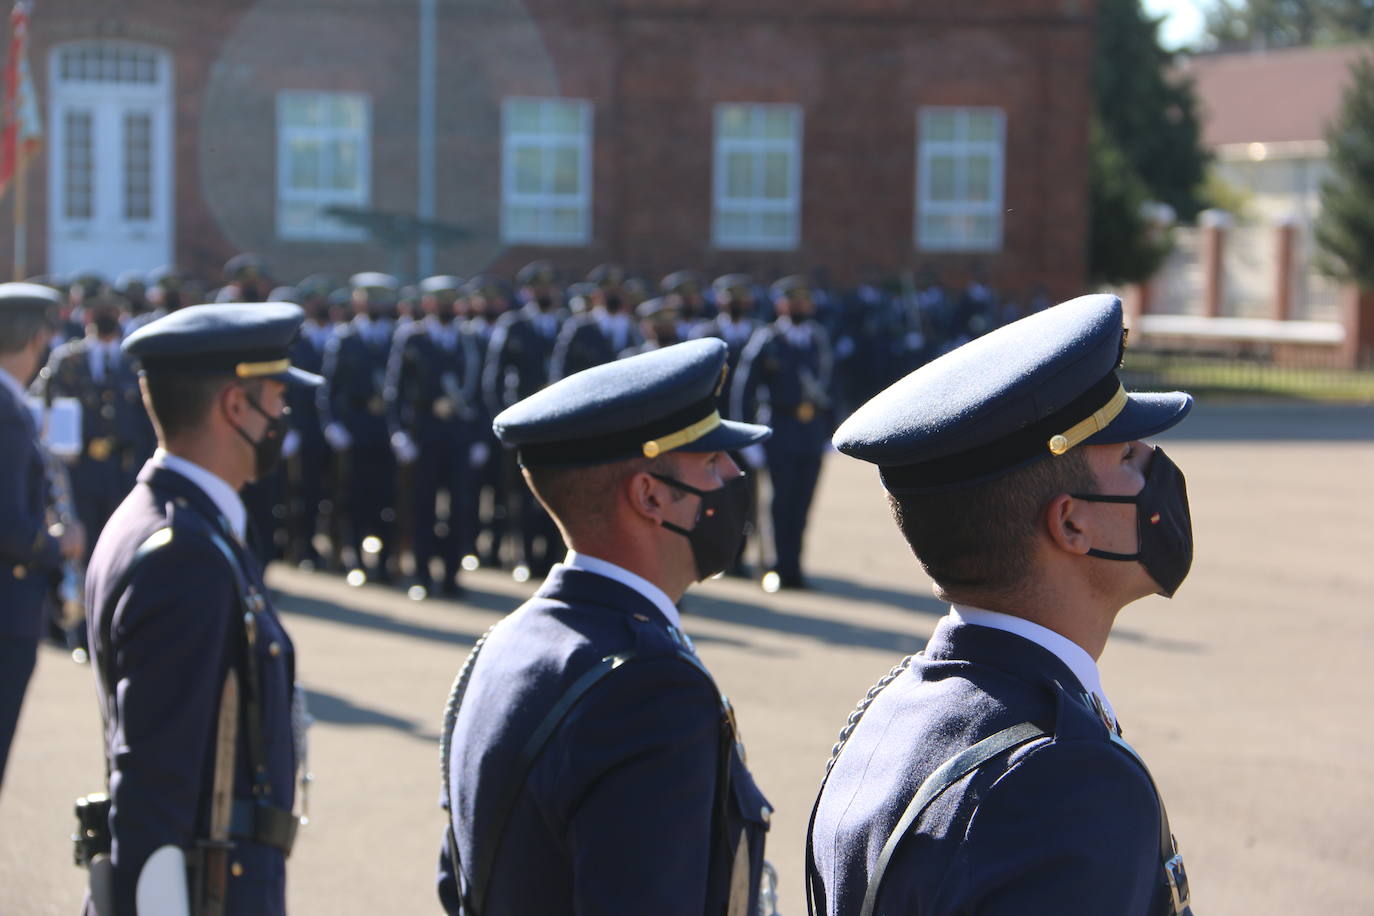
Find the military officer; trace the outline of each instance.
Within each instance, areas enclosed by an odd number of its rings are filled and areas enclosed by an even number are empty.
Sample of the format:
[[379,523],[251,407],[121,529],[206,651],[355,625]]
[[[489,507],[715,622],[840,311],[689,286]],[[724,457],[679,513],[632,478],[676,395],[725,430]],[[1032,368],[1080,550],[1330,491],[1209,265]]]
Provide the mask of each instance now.
[[[501,565],[500,547],[506,531],[508,502],[505,487],[505,455],[491,428],[492,412],[484,395],[475,406],[480,415],[474,424],[474,446],[472,454],[475,472],[473,497],[468,504],[472,515],[468,526],[474,537],[473,551],[481,565],[497,568]],[[484,273],[465,283],[462,293],[468,304],[467,328],[477,347],[481,364],[481,376],[485,374],[495,322],[509,309],[511,295],[506,284],[496,277]]]
[[[398,331],[387,369],[386,393],[392,446],[400,464],[414,464],[412,522],[416,582],[410,595],[420,600],[435,591],[430,566],[436,554],[443,564],[442,592],[447,595],[459,595],[460,560],[472,539],[468,527],[473,516],[468,503],[475,496],[474,445],[478,440],[473,427],[482,415],[478,409],[481,360],[476,341],[457,312],[462,282],[457,276],[427,277],[419,287],[424,318]],[[436,532],[437,497],[441,490],[447,494],[448,512],[440,533]]]
[[[318,384],[319,378],[289,366],[288,348],[304,316],[294,304],[270,303],[190,307],[146,326],[125,340],[125,353],[141,363],[143,393],[157,429],[160,449],[139,474],[138,484],[113,515],[94,551],[87,578],[87,624],[106,732],[112,847],[113,913],[202,913],[207,899],[219,898],[225,914],[284,914],[286,860],[297,824],[293,809],[297,751],[292,729],[294,655],[291,641],[271,606],[259,564],[245,544],[246,512],[235,491],[270,471],[279,458],[288,419],[284,401],[287,383]],[[193,866],[195,901],[187,881],[187,866]]]
[[612,361],[622,352],[643,343],[632,308],[627,306],[623,290],[624,272],[618,265],[603,264],[593,269],[587,277],[587,310],[565,322],[561,329],[551,358],[550,379],[555,380],[593,366]]
[[671,294],[646,300],[635,307],[635,315],[639,320],[641,333],[643,340],[641,344],[623,350],[617,358],[623,358],[641,353],[664,348],[680,342],[678,337],[682,302],[676,295]]
[[36,427],[24,399],[24,387],[38,371],[62,301],[53,289],[29,283],[0,283],[0,443],[0,538],[0,783],[3,783],[5,767],[27,684],[35,665],[38,641],[45,631],[43,609],[50,581],[58,572],[64,559],[80,561],[85,555],[85,537],[78,524],[67,530],[51,531],[47,525],[48,484]]
[[[394,334],[394,306],[399,284],[391,275],[364,271],[351,277],[353,320],[340,326],[326,344],[323,363],[324,384],[319,390],[317,404],[325,438],[336,453],[336,459],[348,465],[343,477],[349,512],[348,541],[355,558],[355,584],[370,578],[383,582],[390,581],[389,559],[393,548],[395,463],[386,421],[385,378]],[[376,559],[369,570],[366,558],[369,554]]]
[[1183,475],[1162,451],[1141,441],[1178,423],[1192,406],[1187,394],[1127,394],[1117,375],[1125,349],[1120,302],[1101,294],[1077,299],[999,329],[924,366],[862,405],[834,434],[839,451],[878,465],[895,521],[941,597],[952,604],[922,653],[900,662],[867,696],[837,743],[809,830],[808,882],[817,913],[1026,914],[1142,916],[1187,913],[1187,882],[1156,787],[1142,760],[1124,740],[1096,664],[1121,607],[1151,593],[1174,595],[1192,563],[1191,526]]
[[75,509],[93,543],[112,512],[133,485],[138,470],[154,450],[153,431],[140,397],[137,375],[119,347],[123,336],[118,301],[102,292],[83,302],[82,313],[86,322],[85,335],[56,348],[33,387],[35,394],[50,404],[57,398],[74,398],[81,403],[82,451],[70,471]]
[[684,340],[698,335],[694,333],[697,326],[709,320],[714,311],[704,296],[705,283],[701,274],[693,270],[679,270],[664,276],[660,282],[660,290],[663,295],[676,295],[681,303],[681,312],[679,316],[679,338]]
[[[712,287],[718,306],[717,314],[712,318],[697,325],[691,329],[691,337],[715,337],[726,342],[728,349],[728,364],[733,377],[744,349],[759,326],[759,322],[753,317],[754,305],[753,282],[747,274],[734,273],[720,276],[713,282]],[[730,417],[728,391],[722,394],[722,410]]]
[[[560,307],[553,264],[540,260],[524,266],[516,276],[524,306],[500,316],[492,332],[484,364],[482,386],[484,400],[492,415],[547,386],[554,348],[567,313]],[[563,547],[556,527],[537,500],[533,499],[521,481],[513,452],[504,448],[501,458],[505,492],[511,502],[506,516],[518,527],[522,555],[513,573],[520,579],[546,574]]]
[[764,836],[771,809],[745,767],[733,715],[683,632],[676,603],[690,585],[722,570],[743,536],[741,472],[725,451],[765,439],[768,428],[721,420],[714,399],[725,369],[725,344],[704,339],[657,350],[572,375],[506,410],[493,423],[502,442],[517,448],[527,482],[557,520],[571,548],[531,600],[491,629],[474,650],[450,698],[442,751],[449,825],[440,857],[439,896],[448,913],[516,914],[631,913],[676,914],[757,914]]
[[265,300],[269,292],[273,287],[269,279],[269,272],[266,262],[256,254],[245,252],[234,256],[227,261],[223,269],[225,285],[219,289],[214,301],[221,303],[260,302]]
[[[334,500],[326,498],[326,486],[330,473],[330,448],[324,437],[314,390],[307,386],[289,386],[287,396],[293,419],[293,428],[288,432],[284,450],[288,488],[290,499],[288,515],[290,558],[308,569],[327,565],[314,545],[314,537],[321,517],[336,512]],[[325,348],[335,329],[327,297],[333,286],[327,278],[317,274],[300,281],[296,288],[297,299],[307,318],[291,347],[290,356],[293,365],[313,374],[322,374]]]
[[832,426],[831,396],[832,354],[828,336],[815,320],[809,280],[799,275],[779,279],[770,289],[778,319],[756,331],[743,351],[732,391],[732,416],[745,420],[768,421],[775,433],[764,447],[772,488],[771,515],[776,569],[763,581],[766,589],[807,587],[801,564],[805,527]]

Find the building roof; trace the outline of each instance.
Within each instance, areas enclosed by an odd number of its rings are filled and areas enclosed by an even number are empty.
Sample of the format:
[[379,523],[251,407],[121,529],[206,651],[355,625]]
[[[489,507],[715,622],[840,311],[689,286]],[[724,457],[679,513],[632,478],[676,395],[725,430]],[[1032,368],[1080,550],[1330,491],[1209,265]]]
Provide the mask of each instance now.
[[1343,91],[1349,81],[1349,67],[1359,55],[1372,53],[1368,45],[1358,44],[1335,47],[1281,49],[1264,51],[1200,55],[1180,63],[1180,72],[1194,81],[1203,125],[1203,143],[1212,148],[1228,144],[1318,141],[1324,139],[1326,127],[1340,107]]

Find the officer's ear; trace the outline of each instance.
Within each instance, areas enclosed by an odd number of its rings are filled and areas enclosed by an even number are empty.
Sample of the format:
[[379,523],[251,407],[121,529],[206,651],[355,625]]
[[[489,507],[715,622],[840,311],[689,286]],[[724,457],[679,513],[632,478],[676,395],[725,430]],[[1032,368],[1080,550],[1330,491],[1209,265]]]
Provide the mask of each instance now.
[[1085,510],[1087,505],[1085,501],[1075,499],[1067,494],[1062,493],[1052,499],[1046,507],[1042,517],[1043,526],[1051,542],[1056,548],[1072,554],[1085,555],[1092,546],[1091,523]]
[[667,457],[662,457],[654,464],[644,464],[627,478],[624,488],[631,509],[639,516],[651,521],[657,527],[666,516],[667,506],[681,497],[677,491],[654,474],[676,477],[676,468]]

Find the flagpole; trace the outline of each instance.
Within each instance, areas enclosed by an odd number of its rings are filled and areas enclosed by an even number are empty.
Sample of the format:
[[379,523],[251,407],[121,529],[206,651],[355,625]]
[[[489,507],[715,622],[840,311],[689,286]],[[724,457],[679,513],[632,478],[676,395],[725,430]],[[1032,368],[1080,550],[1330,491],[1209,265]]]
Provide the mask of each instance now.
[[14,214],[14,257],[13,280],[20,281],[24,279],[26,274],[27,183],[25,173],[26,159],[21,152],[14,179],[15,183]]

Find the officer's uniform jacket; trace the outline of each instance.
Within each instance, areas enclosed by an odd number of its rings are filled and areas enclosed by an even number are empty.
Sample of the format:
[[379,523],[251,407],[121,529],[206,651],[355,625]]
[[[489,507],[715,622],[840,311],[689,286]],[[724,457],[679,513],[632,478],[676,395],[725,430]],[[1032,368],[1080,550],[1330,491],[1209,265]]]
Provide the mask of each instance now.
[[[508,817],[496,847],[482,914],[655,914],[661,916],[724,914],[732,882],[747,908],[727,912],[755,914],[764,838],[771,809],[748,773],[715,684],[655,603],[630,586],[593,572],[559,563],[533,597],[492,630],[478,658],[455,722],[447,788],[467,893],[481,844],[490,844],[502,813]],[[524,745],[548,712],[585,672],[617,653],[632,656],[605,675],[572,708],[545,745],[507,811],[498,810]],[[448,913],[462,913],[446,837],[439,864],[439,895]],[[722,770],[729,770],[728,792],[723,792]]]
[[781,319],[757,329],[742,353],[731,389],[731,417],[742,421],[768,423],[775,431],[764,447],[771,453],[798,453],[818,455],[826,449],[832,429],[830,391],[833,361],[829,338],[821,325],[814,321],[806,321],[806,342],[798,346],[791,321]]
[[[158,464],[156,457],[141,470],[136,486],[111,517],[88,566],[86,596],[88,636],[102,709],[114,714],[106,729],[116,913],[133,914],[138,876],[150,854],[169,843],[192,854],[197,841],[208,836],[215,741],[222,690],[229,665],[238,666],[240,679],[255,666],[258,676],[267,794],[261,798],[279,811],[291,811],[297,760],[291,725],[294,654],[291,641],[269,603],[258,562],[237,539],[211,498],[186,476]],[[285,913],[285,853],[278,848],[236,837],[231,854],[227,914],[272,916]],[[242,606],[229,560],[205,533],[216,529],[247,581],[264,602],[255,614],[254,666],[247,665]],[[254,799],[245,717],[241,713],[234,780],[236,802]],[[127,588],[112,594],[139,547],[158,531],[171,528],[170,540],[139,563]],[[115,690],[113,707],[100,674],[105,665]],[[106,643],[100,617],[112,610]]]
[[57,540],[48,534],[46,518],[49,490],[36,429],[27,407],[17,396],[17,383],[11,388],[8,377],[0,380],[0,463],[0,538],[0,638],[37,640],[43,632],[43,608],[46,591],[52,577],[60,567],[61,557]]
[[384,333],[375,321],[364,322],[356,319],[341,325],[325,346],[321,373],[326,381],[316,390],[321,426],[326,427],[333,422],[341,423],[352,438],[354,446],[363,449],[386,449],[389,436],[386,419],[385,384],[393,337],[390,328]]
[[[729,370],[728,379],[736,378],[738,364],[745,348],[760,326],[759,322],[752,318],[744,317],[738,320],[732,320],[727,312],[721,312],[712,318],[697,324],[691,330],[690,335],[692,339],[707,337],[714,337],[723,340],[727,345],[727,365]],[[722,413],[730,419],[740,419],[731,412],[730,397],[730,389],[727,385],[720,397]]]
[[[303,452],[321,454],[327,450],[327,443],[323,436],[316,390],[303,386],[287,386],[286,399],[292,413],[291,427],[301,436]],[[291,365],[318,375],[323,375],[324,356],[326,347],[334,332],[333,328],[321,329],[312,323],[307,323],[289,350]]]
[[840,751],[818,800],[811,834],[808,871],[817,866],[816,913],[858,914],[879,855],[918,787],[942,763],[990,735],[1026,721],[1040,727],[1048,735],[1002,753],[941,793],[908,830],[887,867],[873,913],[1124,916],[1172,913],[1161,857],[1161,804],[1148,772],[1123,746],[1066,664],[1048,650],[1017,634],[944,619],[923,652],[877,694]]
[[[118,342],[100,344],[115,351],[114,360],[108,355],[93,357],[93,339],[85,337],[65,343],[54,350],[46,367],[35,382],[35,393],[51,402],[56,397],[73,397],[81,401],[83,454],[73,470],[78,488],[83,478],[99,479],[102,486],[111,487],[122,481],[121,491],[131,486],[136,471],[152,452],[155,442],[154,432],[142,402],[137,375],[130,360],[118,353]],[[97,379],[92,358],[102,358],[102,377]]]
[[[473,336],[456,317],[450,325],[434,323],[429,319],[413,322],[398,331],[387,368],[386,391],[388,425],[392,432],[405,431],[420,445],[439,438],[470,440],[474,434],[474,425],[480,417],[478,389],[480,381],[480,356]],[[451,348],[435,338],[435,333],[451,335]]]
[[505,408],[545,387],[550,380],[549,373],[554,347],[566,313],[560,310],[543,313],[533,301],[518,309],[506,312],[498,318],[490,339],[483,372],[482,391],[489,411],[493,416]]
[[644,340],[632,313],[604,314],[597,310],[570,318],[561,329],[553,351],[550,372],[550,382],[579,371],[615,360],[622,352],[639,346]]

